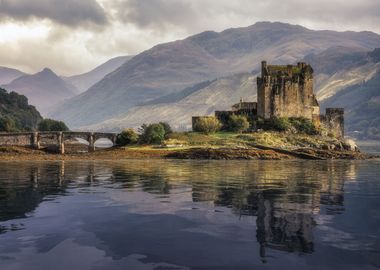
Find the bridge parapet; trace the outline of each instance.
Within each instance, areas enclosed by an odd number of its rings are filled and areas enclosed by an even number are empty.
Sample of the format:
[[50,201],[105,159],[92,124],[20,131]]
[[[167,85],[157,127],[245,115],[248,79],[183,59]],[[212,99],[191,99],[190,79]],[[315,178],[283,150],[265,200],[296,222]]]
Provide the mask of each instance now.
[[116,142],[117,134],[115,133],[91,132],[74,132],[71,131],[67,132],[30,132],[8,133],[0,132],[0,146],[30,146],[37,149],[40,149],[42,144],[47,145],[57,145],[60,153],[64,154],[65,150],[64,149],[65,140],[69,139],[73,139],[80,138],[85,140],[89,142],[89,152],[95,151],[95,142],[99,139],[104,138],[109,139],[115,146]]

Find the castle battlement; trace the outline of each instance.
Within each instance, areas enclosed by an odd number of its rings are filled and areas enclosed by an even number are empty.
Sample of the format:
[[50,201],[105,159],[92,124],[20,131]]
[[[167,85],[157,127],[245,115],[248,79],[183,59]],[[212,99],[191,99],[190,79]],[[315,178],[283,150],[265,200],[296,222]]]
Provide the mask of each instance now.
[[319,105],[313,92],[313,70],[310,65],[301,62],[296,65],[267,65],[266,61],[262,61],[262,76],[257,78],[258,100],[258,116],[267,119],[274,117],[304,117],[312,120],[314,114],[319,115]]
[[[322,125],[331,133],[340,138],[344,138],[344,109],[340,108],[328,108],[323,116],[320,113],[320,107],[315,95],[313,87],[313,70],[311,66],[301,61],[295,65],[268,65],[266,61],[262,61],[261,70],[261,76],[257,77],[257,102],[243,102],[242,100],[238,103],[232,106],[232,110],[226,111],[216,111],[215,115],[225,126],[232,115],[244,115],[253,123],[260,118],[264,119],[279,118],[304,118],[308,119],[318,126]],[[192,122],[197,121],[197,117],[194,117]]]

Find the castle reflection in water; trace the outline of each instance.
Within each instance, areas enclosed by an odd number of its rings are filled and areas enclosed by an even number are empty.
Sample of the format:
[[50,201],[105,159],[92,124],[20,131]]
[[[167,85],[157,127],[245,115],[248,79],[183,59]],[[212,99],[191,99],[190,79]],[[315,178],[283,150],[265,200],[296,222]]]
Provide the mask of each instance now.
[[[209,202],[217,206],[230,208],[236,218],[243,216],[256,216],[256,237],[260,247],[260,254],[264,262],[267,248],[292,252],[310,253],[314,252],[313,229],[317,224],[315,216],[322,212],[328,215],[334,215],[344,212],[344,184],[348,181],[356,181],[357,162],[308,162],[306,166],[295,165],[294,161],[220,162],[186,161],[128,161],[130,162],[109,163],[87,162],[78,164],[73,162],[39,163],[23,163],[19,168],[17,163],[2,165],[2,173],[0,177],[0,222],[13,219],[27,217],[43,200],[53,200],[58,196],[65,196],[71,188],[102,185],[114,185],[126,192],[137,190],[153,194],[166,194],[169,199],[172,192],[177,189],[184,188],[189,191],[183,195],[188,196],[193,203]],[[0,227],[0,233],[10,229]]]

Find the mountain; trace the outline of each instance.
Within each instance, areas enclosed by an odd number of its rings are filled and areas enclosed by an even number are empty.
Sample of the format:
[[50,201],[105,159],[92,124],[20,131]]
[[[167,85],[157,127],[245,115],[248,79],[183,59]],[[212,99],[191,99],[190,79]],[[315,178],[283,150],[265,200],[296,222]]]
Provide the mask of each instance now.
[[[222,110],[229,109],[231,105],[238,102],[240,98],[249,101],[256,101],[256,77],[260,74],[252,73],[242,73],[200,83],[176,93],[161,97],[132,108],[123,116],[108,120],[93,125],[82,127],[89,130],[109,130],[118,131],[124,127],[137,127],[143,123],[162,121],[167,121],[176,129],[189,129],[191,125],[191,116],[213,114],[215,110]],[[348,130],[351,130],[350,126],[352,114],[348,113],[351,105],[343,99],[334,99],[336,104],[328,104],[329,97],[339,97],[338,93],[344,93],[346,88],[373,79],[380,70],[380,64],[376,57],[378,49],[369,52],[356,48],[349,48],[340,46],[327,49],[321,53],[308,55],[302,60],[310,62],[314,68],[315,88],[319,101],[322,102],[322,107],[331,106],[345,107],[347,112],[346,119]],[[374,118],[374,114],[368,114],[367,120]],[[355,110],[360,111],[358,106]]]
[[106,75],[114,71],[122,65],[132,58],[132,56],[121,56],[119,57],[115,57],[86,73],[69,77],[64,78],[64,80],[75,86],[79,91],[80,93],[85,91],[93,85],[98,82]]
[[26,74],[18,70],[10,68],[4,67],[0,67],[0,85],[8,84],[9,83],[15,79],[24,75],[26,75]]
[[38,124],[42,119],[40,114],[35,107],[28,104],[28,99],[24,96],[18,94],[14,92],[8,93],[5,89],[0,88],[0,131],[8,131],[12,132],[17,131],[24,131],[35,130]]
[[27,96],[31,104],[36,106],[41,113],[46,114],[49,109],[68,98],[72,97],[77,94],[77,89],[73,86],[69,84],[55,74],[52,70],[46,68],[42,70],[42,71],[32,75],[25,75],[18,78],[14,80],[10,83],[3,86],[7,90],[16,92],[23,95]]
[[302,60],[312,65],[314,72],[315,89],[317,93],[317,97],[321,101],[333,96],[339,92],[339,91],[348,87],[371,79],[379,68],[379,64],[371,60],[368,50],[364,50],[361,48],[352,48],[339,46],[330,48],[320,53],[308,55]]
[[213,114],[215,110],[223,110],[230,109],[231,105],[237,103],[241,98],[248,101],[256,100],[256,92],[252,90],[255,89],[257,74],[247,73],[242,73],[229,76],[223,77],[210,81],[206,81],[184,89],[178,93],[170,94],[134,107],[127,111],[126,115],[119,118],[116,118],[88,126],[82,128],[88,130],[120,131],[123,127],[130,127],[137,128],[143,123],[148,123],[164,121],[169,123],[175,129],[186,130],[191,128],[191,117],[197,115],[206,115]]
[[323,101],[322,105],[325,107],[345,107],[345,127],[348,134],[364,139],[380,139],[380,48],[368,54],[365,59],[370,63],[377,64],[377,68],[372,70],[373,74],[370,79],[361,81],[361,82],[342,89],[338,93]]
[[260,62],[264,59],[271,63],[293,63],[312,53],[316,54],[332,47],[343,46],[365,50],[371,50],[380,45],[380,36],[370,32],[351,32],[317,31],[310,30],[301,26],[279,23],[261,22],[251,26],[243,28],[229,29],[219,33],[210,31],[193,36],[186,39],[158,45],[134,57],[115,71],[108,75],[84,93],[65,102],[51,113],[52,117],[65,121],[73,128],[78,128],[125,117],[137,108],[134,107],[170,94],[177,93],[200,82],[244,72],[258,71]]

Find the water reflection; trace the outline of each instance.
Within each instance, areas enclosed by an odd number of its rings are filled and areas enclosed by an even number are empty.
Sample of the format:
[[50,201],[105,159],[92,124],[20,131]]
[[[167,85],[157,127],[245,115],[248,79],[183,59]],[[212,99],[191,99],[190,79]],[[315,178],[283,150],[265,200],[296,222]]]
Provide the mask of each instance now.
[[[5,234],[11,240],[14,232],[20,232],[19,239],[23,239],[22,231],[32,226],[27,221],[34,218],[36,212],[44,204],[43,211],[62,211],[47,222],[60,223],[71,230],[59,233],[53,225],[49,229],[52,233],[37,240],[40,250],[63,243],[70,245],[77,243],[93,246],[115,259],[145,258],[147,254],[160,261],[161,265],[190,265],[194,262],[182,254],[191,254],[208,246],[208,260],[219,261],[221,266],[232,261],[227,258],[220,258],[222,246],[234,254],[245,267],[254,265],[247,249],[252,249],[265,264],[274,252],[287,252],[301,254],[312,254],[318,250],[316,234],[318,226],[326,231],[325,236],[332,228],[325,225],[329,217],[344,215],[346,210],[345,199],[347,183],[354,187],[361,172],[367,171],[368,167],[359,162],[281,161],[229,162],[179,161],[131,161],[125,162],[82,162],[0,163],[0,236]],[[343,243],[349,248],[363,249],[358,240]],[[371,190],[378,196],[378,185],[374,185]],[[58,207],[47,204],[59,201],[62,205]],[[364,204],[358,198],[358,205],[350,208],[360,207]],[[319,248],[325,244],[319,238]],[[372,220],[374,228],[380,223]],[[199,259],[199,266],[207,261]],[[96,235],[97,241],[87,235]],[[33,230],[32,234],[38,235],[42,234]],[[254,240],[257,248],[251,245]],[[376,199],[374,206],[380,204]],[[378,229],[368,228],[374,232]],[[147,264],[153,262],[145,259]],[[132,246],[124,244],[132,242]]]

